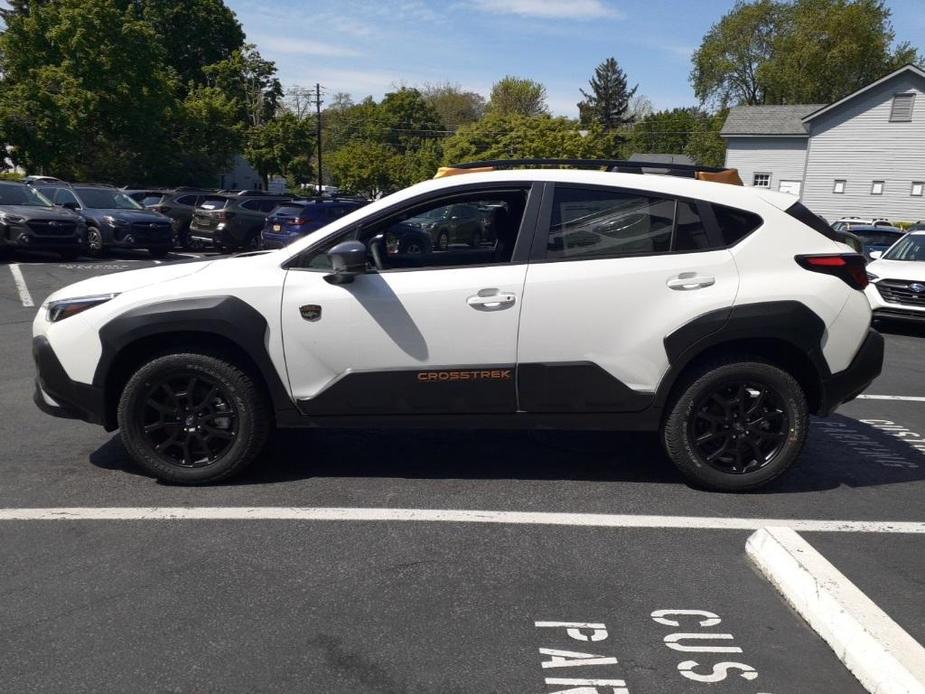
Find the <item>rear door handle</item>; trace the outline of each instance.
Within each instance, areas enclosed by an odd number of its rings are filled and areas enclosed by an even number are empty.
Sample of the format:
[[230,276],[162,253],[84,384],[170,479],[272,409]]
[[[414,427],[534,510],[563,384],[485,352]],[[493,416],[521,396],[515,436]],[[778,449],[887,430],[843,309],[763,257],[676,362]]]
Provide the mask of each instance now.
[[712,286],[716,281],[714,276],[701,275],[695,272],[685,272],[669,279],[666,284],[671,289],[681,291],[688,291]]
[[516,303],[516,296],[512,293],[502,293],[495,289],[484,289],[479,291],[477,295],[468,297],[467,304],[471,307],[477,310],[487,311],[507,309]]

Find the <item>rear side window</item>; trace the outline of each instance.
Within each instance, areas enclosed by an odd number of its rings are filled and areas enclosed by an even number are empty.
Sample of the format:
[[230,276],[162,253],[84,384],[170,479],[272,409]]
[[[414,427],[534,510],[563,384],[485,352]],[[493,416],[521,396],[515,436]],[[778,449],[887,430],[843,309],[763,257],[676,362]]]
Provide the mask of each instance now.
[[672,248],[675,252],[686,252],[702,250],[707,250],[713,247],[707,225],[702,218],[698,203],[682,200],[678,202],[676,213],[676,225]]
[[185,195],[176,199],[176,203],[183,205],[187,205],[192,206],[196,204],[198,196],[194,195]]
[[670,251],[675,200],[626,191],[557,187],[554,199],[546,256],[550,259],[565,259],[660,253]]
[[794,218],[818,232],[831,240],[836,241],[840,240],[838,235],[832,227],[825,222],[801,203],[798,202],[787,209],[787,213]]
[[344,216],[351,211],[350,208],[343,206],[332,206],[327,209],[326,217],[330,220],[334,220]]
[[723,246],[729,246],[733,245],[759,227],[763,220],[758,215],[741,210],[713,204],[711,206],[716,219]]

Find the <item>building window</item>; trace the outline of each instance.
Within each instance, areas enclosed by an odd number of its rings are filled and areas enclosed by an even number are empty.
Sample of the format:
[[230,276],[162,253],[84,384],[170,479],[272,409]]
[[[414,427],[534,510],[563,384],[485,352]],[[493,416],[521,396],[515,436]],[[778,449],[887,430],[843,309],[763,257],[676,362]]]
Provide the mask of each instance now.
[[871,195],[882,195],[884,191],[884,181],[880,180],[876,180],[872,182]]
[[753,177],[753,186],[763,188],[770,188],[771,184],[771,174],[767,173],[755,173]]
[[915,98],[915,93],[894,94],[890,117],[890,122],[910,122],[912,119],[912,115]]
[[844,194],[846,186],[846,179],[836,179],[834,182],[833,193],[838,194]]
[[920,181],[918,182],[912,182],[911,193],[912,196],[921,197],[923,196],[923,192],[925,192],[925,182]]

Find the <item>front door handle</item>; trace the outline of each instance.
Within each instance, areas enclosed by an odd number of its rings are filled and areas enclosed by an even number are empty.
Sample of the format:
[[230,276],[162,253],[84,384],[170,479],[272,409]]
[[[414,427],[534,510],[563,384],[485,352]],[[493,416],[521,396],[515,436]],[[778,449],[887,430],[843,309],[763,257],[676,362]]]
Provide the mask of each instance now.
[[716,281],[715,277],[706,275],[701,275],[695,272],[685,272],[669,279],[666,284],[671,289],[681,291],[688,291],[712,286]]
[[479,291],[477,295],[471,296],[467,298],[467,304],[471,307],[477,310],[487,311],[507,309],[516,303],[516,296],[512,293],[504,293],[500,292],[496,289],[484,289]]

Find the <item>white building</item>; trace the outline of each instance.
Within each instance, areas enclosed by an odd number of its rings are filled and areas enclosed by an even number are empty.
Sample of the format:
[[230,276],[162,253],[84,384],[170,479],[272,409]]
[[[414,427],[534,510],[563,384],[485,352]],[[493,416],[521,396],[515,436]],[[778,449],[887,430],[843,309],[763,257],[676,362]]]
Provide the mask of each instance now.
[[907,65],[832,104],[769,106],[742,106],[731,109],[721,133],[727,144],[726,166],[738,169],[746,185],[765,187],[798,195],[809,208],[831,220],[843,216],[885,217],[895,221],[916,221],[925,218],[925,71],[913,65]]

